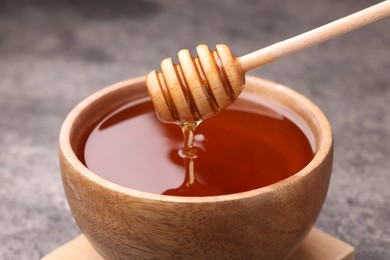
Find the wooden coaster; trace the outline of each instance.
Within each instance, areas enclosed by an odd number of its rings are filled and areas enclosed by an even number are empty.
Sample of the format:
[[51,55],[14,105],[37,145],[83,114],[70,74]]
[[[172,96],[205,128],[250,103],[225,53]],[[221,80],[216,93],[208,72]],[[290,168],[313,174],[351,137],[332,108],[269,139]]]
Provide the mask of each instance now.
[[[313,228],[311,232],[291,258],[288,260],[354,260],[354,248],[350,245],[317,229]],[[104,260],[92,247],[83,235],[80,235],[75,238],[44,257],[41,260],[67,260],[71,259],[94,260]]]

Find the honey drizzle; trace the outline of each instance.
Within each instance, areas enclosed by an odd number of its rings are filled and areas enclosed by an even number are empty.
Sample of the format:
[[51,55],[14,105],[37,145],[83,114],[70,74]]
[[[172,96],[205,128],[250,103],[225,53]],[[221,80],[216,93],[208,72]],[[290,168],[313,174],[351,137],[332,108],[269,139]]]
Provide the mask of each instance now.
[[182,149],[179,153],[183,157],[186,170],[186,176],[185,180],[186,180],[185,186],[189,187],[190,185],[194,184],[196,180],[194,168],[194,161],[197,155],[197,151],[195,147],[193,147],[194,133],[196,128],[200,123],[202,121],[198,121],[194,122],[186,122],[182,124],[178,125],[180,126],[182,130],[184,143],[184,147]]

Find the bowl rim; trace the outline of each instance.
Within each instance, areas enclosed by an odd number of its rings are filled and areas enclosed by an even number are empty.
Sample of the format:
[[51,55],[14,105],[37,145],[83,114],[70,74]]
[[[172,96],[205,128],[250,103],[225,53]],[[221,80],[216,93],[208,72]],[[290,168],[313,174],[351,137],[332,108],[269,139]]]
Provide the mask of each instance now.
[[145,75],[121,81],[108,86],[88,96],[73,108],[66,117],[61,127],[59,137],[59,152],[74,170],[82,175],[86,179],[95,184],[111,191],[121,193],[122,195],[135,197],[141,199],[156,201],[183,203],[212,203],[237,200],[254,197],[265,193],[272,192],[276,190],[300,181],[307,176],[322,164],[328,156],[331,156],[333,149],[333,141],[332,130],[329,121],[319,107],[306,97],[291,88],[263,78],[247,75],[245,80],[258,83],[267,88],[273,88],[278,92],[282,92],[295,100],[305,107],[305,111],[313,114],[322,138],[318,142],[316,151],[313,158],[303,169],[291,176],[280,181],[267,186],[247,191],[225,195],[188,197],[180,196],[171,196],[145,192],[122,186],[104,179],[87,168],[78,158],[71,145],[70,134],[74,125],[81,113],[84,110],[96,101],[102,98],[108,94],[130,86],[144,83],[146,79]]

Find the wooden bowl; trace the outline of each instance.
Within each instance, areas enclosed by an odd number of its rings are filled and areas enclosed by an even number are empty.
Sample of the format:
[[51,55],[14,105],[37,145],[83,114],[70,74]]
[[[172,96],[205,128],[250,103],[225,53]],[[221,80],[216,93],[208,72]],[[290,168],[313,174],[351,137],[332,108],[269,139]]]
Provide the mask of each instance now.
[[130,189],[112,183],[91,172],[79,159],[81,153],[80,146],[91,130],[105,115],[131,100],[147,96],[144,77],[127,80],[108,87],[94,94],[83,101],[72,110],[65,120],[61,129],[59,146],[61,171],[65,192],[72,212],[80,228],[97,252],[107,259],[265,259],[284,259],[291,255],[308,233],[317,219],[328,189],[332,165],[333,145],[331,128],[326,118],[317,106],[300,94],[284,86],[262,79],[248,76],[245,91],[277,103],[294,111],[306,122],[314,136],[316,151],[314,158],[304,169],[289,178],[265,187],[245,192],[228,195],[203,197],[182,197],[158,195]]

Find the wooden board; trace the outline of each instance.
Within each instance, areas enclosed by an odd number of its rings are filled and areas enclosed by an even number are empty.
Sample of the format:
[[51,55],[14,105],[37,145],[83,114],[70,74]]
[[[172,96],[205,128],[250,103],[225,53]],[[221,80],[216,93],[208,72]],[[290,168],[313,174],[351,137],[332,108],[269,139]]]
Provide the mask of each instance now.
[[291,258],[288,260],[355,260],[355,252],[354,248],[350,245],[338,239],[315,228],[313,228],[311,232]]
[[[354,248],[350,245],[319,230],[314,228],[299,248],[289,260],[354,260]],[[41,259],[44,260],[67,260],[72,259],[79,260],[104,260],[92,247],[83,235],[80,235],[65,244]]]

